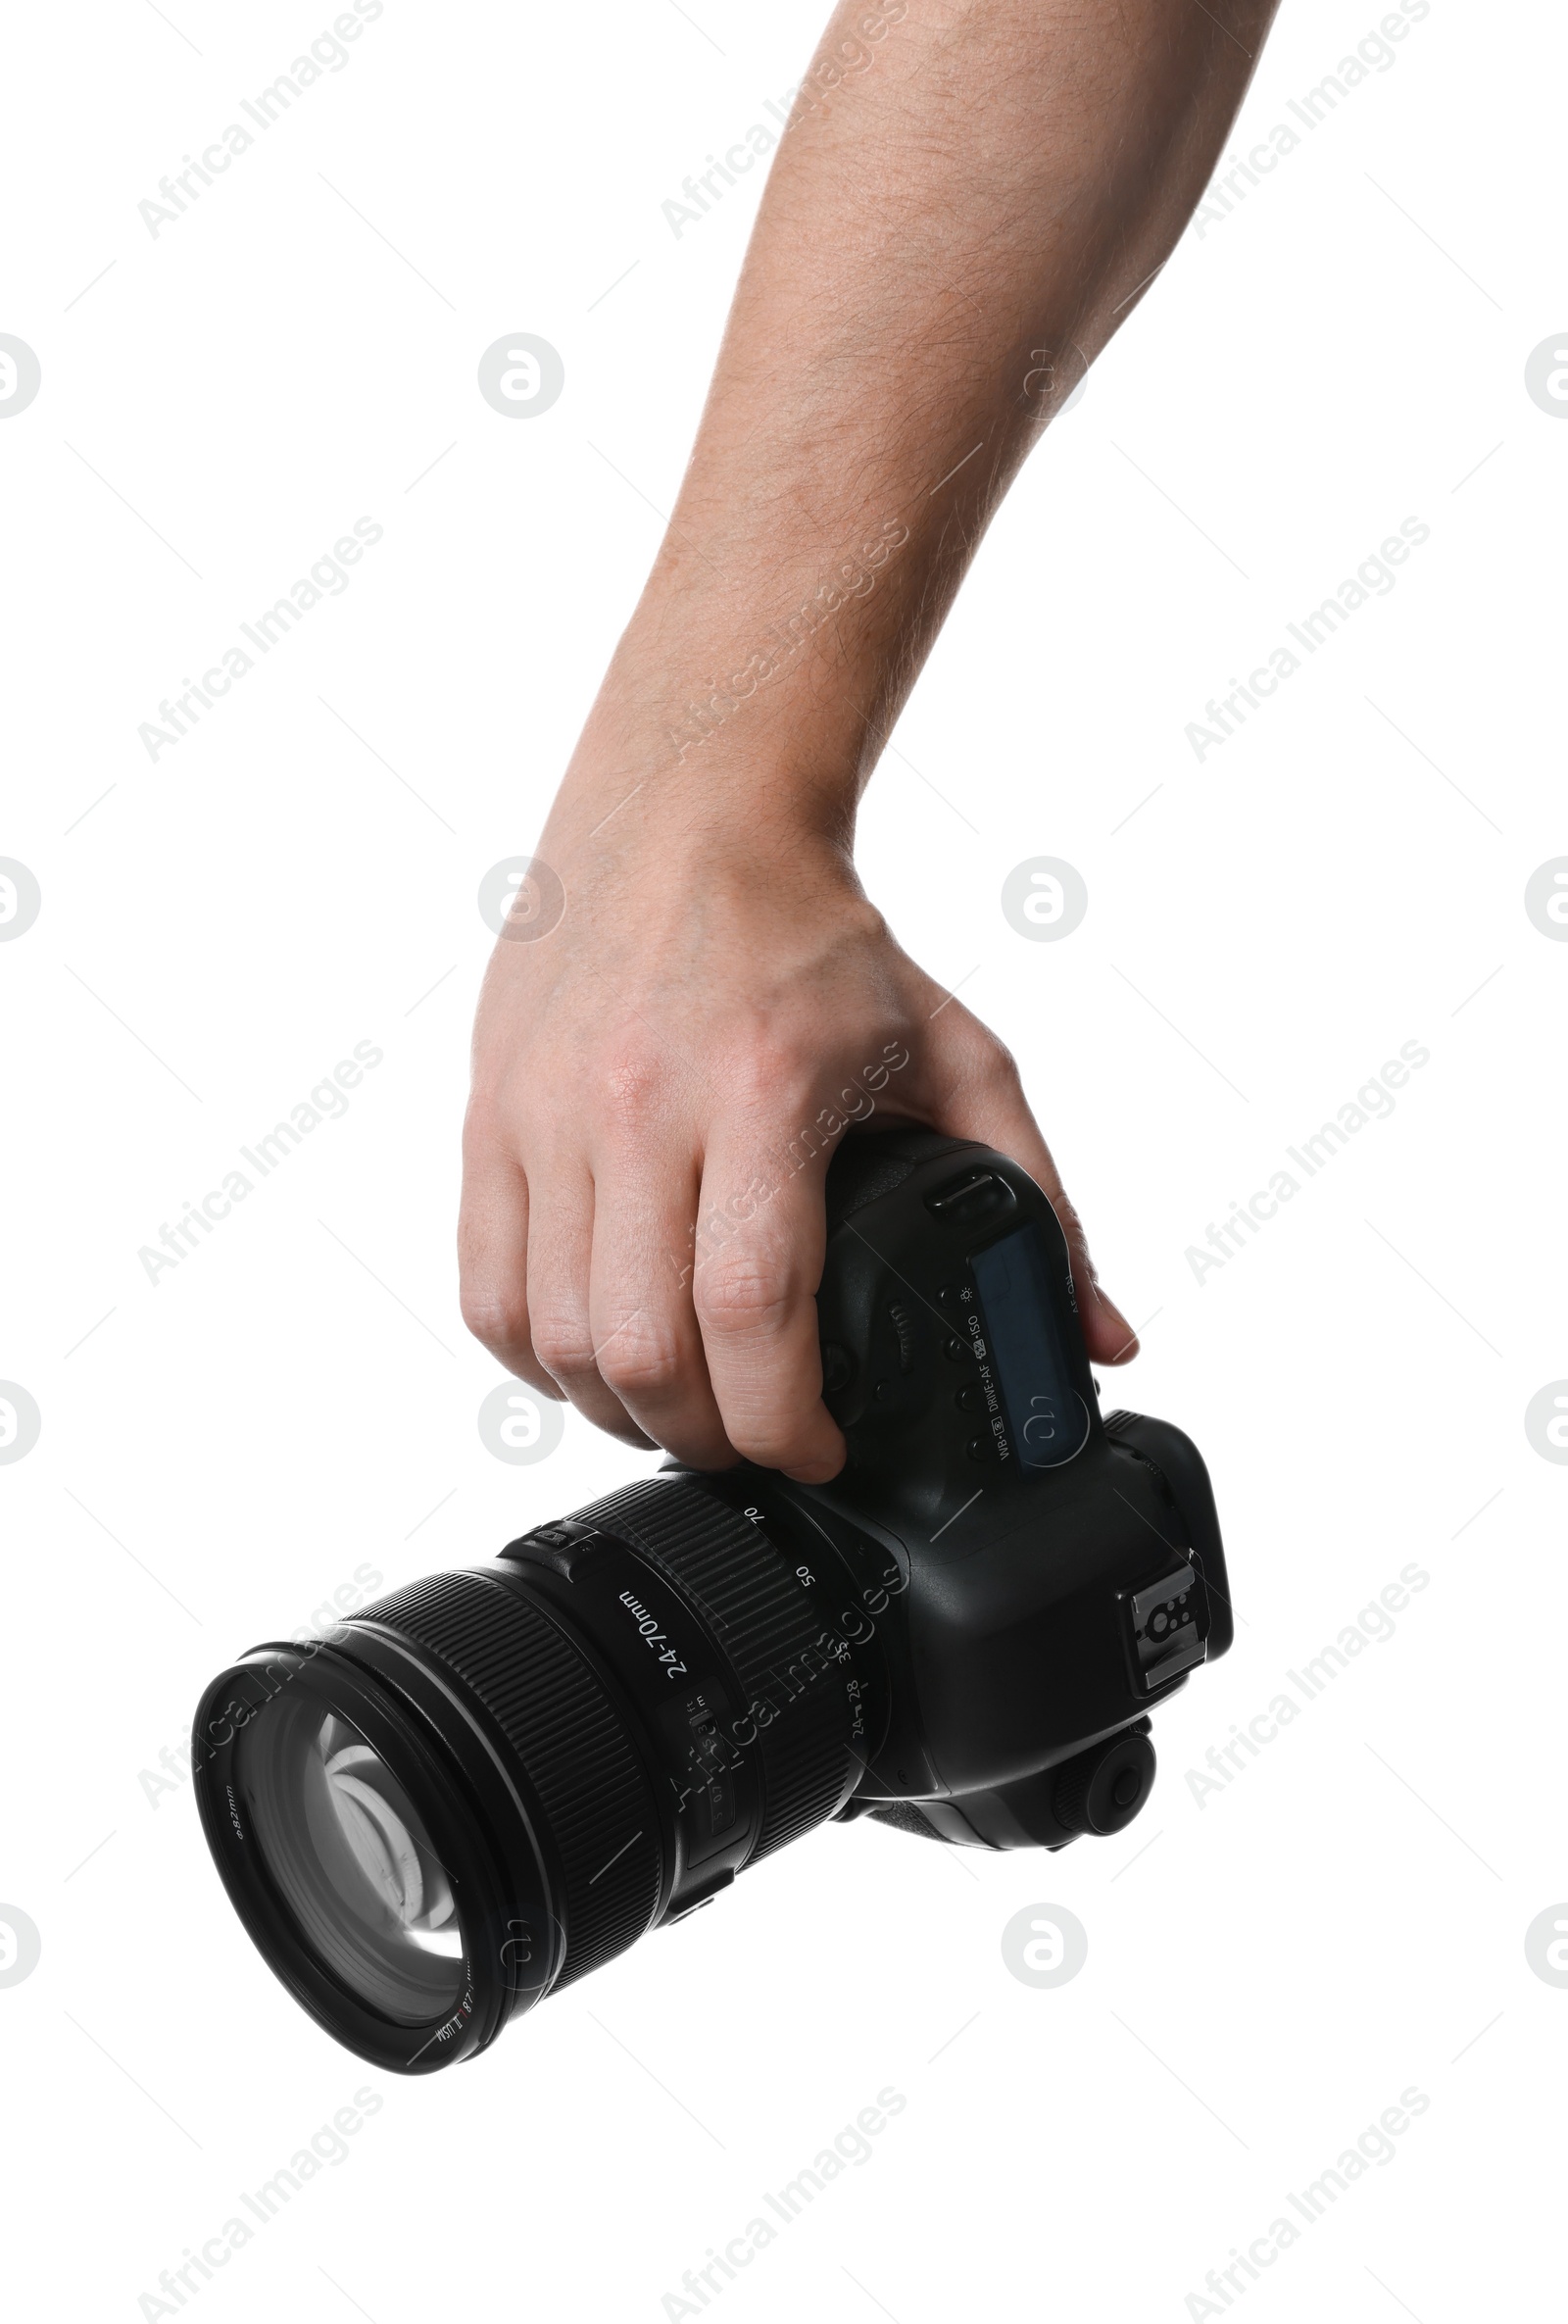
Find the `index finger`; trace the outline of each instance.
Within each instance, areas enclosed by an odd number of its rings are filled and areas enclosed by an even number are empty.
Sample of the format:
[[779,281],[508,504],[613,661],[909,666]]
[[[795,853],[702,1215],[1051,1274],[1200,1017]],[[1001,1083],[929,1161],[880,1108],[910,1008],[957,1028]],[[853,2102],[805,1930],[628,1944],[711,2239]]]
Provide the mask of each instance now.
[[730,1442],[744,1458],[807,1483],[823,1483],[839,1472],[846,1456],[845,1440],[823,1405],[815,1296],[821,1275],[826,1240],[822,1162],[792,1171],[775,1187],[758,1168],[759,1142],[719,1133],[705,1159],[692,1293],[714,1396]]

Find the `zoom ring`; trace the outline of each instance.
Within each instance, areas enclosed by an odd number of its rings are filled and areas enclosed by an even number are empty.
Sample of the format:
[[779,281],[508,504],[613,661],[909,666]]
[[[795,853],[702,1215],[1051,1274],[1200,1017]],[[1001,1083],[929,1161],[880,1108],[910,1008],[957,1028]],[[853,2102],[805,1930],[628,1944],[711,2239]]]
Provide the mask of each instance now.
[[574,1513],[573,1521],[621,1539],[669,1575],[704,1616],[742,1684],[748,1715],[758,1724],[757,1751],[763,1795],[762,1818],[751,1862],[798,1837],[834,1813],[852,1787],[848,1703],[836,1660],[826,1663],[820,1649],[821,1629],[786,1562],[763,1531],[744,1516],[683,1479],[662,1475],[620,1491]]
[[434,1576],[390,1594],[355,1614],[350,1624],[373,1622],[416,1644],[449,1670],[484,1708],[515,1754],[542,1810],[540,1839],[558,1862],[566,1953],[556,1987],[588,1973],[635,1942],[651,1926],[662,1883],[658,1813],[648,1782],[615,1708],[606,1697],[596,1672],[554,1620],[491,1569]]

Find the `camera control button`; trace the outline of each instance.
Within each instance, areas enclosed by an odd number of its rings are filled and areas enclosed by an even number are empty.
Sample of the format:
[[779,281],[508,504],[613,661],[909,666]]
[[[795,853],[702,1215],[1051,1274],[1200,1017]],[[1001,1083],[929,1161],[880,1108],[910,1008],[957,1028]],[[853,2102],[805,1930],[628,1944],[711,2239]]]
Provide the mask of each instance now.
[[994,1441],[990,1436],[976,1435],[969,1440],[966,1450],[970,1459],[979,1463],[989,1464],[994,1462],[997,1457]]
[[950,1361],[966,1364],[970,1360],[970,1351],[965,1342],[956,1337],[949,1337],[944,1344],[943,1354]]
[[984,1388],[977,1382],[971,1382],[957,1390],[956,1402],[959,1409],[968,1412],[984,1412],[988,1409]]
[[1011,1187],[984,1165],[974,1165],[960,1172],[928,1194],[925,1199],[927,1210],[943,1224],[968,1225],[1012,1208],[1017,1200]]

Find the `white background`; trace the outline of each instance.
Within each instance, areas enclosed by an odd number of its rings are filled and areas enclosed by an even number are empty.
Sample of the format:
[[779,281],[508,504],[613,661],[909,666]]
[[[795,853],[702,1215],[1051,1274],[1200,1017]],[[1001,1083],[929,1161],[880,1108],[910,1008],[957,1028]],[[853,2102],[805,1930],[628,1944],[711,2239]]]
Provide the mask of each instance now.
[[[1241,1622],[1235,1654],[1160,1713],[1155,1798],[1126,1836],[1050,1855],[959,1855],[865,1824],[820,1832],[512,2030],[473,2066],[414,2084],[368,2071],[313,2027],[252,1952],[208,1862],[187,1785],[146,1796],[209,1674],[249,1643],[296,1627],[366,1560],[392,1584],[463,1560],[649,1466],[569,1418],[563,1447],[534,1469],[492,1459],[474,1423],[496,1369],[460,1325],[452,1243],[468,1016],[490,939],[473,899],[488,866],[528,848],[677,486],[761,173],[676,240],[660,206],[793,85],[818,29],[817,0],[556,10],[388,5],[350,56],[156,239],[135,207],[324,27],[332,10],[126,2],[15,21],[2,150],[11,235],[1,324],[38,351],[42,392],[0,430],[10,689],[1,849],[38,876],[42,914],[1,956],[9,1198],[0,1369],[38,1401],[39,1444],[4,1468],[1,1898],[41,1929],[40,1966],[0,1994],[6,2312],[121,2318],[367,2084],[382,2110],[188,2305],[207,2318],[646,2317],[890,2084],[906,2110],[711,2305],[734,2318],[1170,2317],[1412,2085],[1430,2107],[1235,2305],[1288,2319],[1538,2313],[1558,2266],[1565,1993],[1530,1971],[1524,1929],[1562,1897],[1563,1470],[1526,1442],[1526,1402],[1568,1370],[1561,1214],[1564,947],[1526,918],[1526,877],[1568,847],[1555,666],[1565,427],[1525,393],[1526,358],[1568,321],[1560,258],[1561,23],[1542,5],[1494,21],[1445,0],[1234,213],[1192,233],[1010,496],[865,809],[862,870],[906,945],[1012,1044],[1112,1290],[1147,1337],[1117,1396],[1190,1428],[1215,1474]],[[362,516],[385,534],[331,598],[155,766],[136,730]],[[385,1052],[351,1103],[155,1288],[136,1254],[363,1039]],[[1233,739],[1198,763],[1183,730],[1408,517],[1431,540]],[[1431,1063],[1238,1257],[1197,1282],[1187,1252],[1409,1040]],[[1184,1779],[1412,1561],[1431,1577],[1395,1628],[1201,1805]],[[1252,145],[1378,22],[1374,0],[1287,5],[1237,139]],[[526,424],[497,417],[474,387],[480,352],[520,329],[562,350],[566,391]],[[1001,916],[1004,876],[1037,854],[1079,867],[1091,907],[1068,942],[1028,944]],[[1044,1992],[1007,1973],[1001,1930],[1027,1904],[1067,1905],[1090,1932],[1083,1973]]]

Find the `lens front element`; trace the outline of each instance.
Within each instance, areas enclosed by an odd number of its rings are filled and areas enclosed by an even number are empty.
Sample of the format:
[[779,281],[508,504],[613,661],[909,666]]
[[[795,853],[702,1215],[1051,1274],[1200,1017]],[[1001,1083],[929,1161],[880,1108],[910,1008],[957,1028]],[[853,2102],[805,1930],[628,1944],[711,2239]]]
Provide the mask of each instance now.
[[295,1917],[302,1937],[336,1978],[368,2007],[399,2024],[423,2024],[455,2007],[465,1992],[464,1947],[451,1883],[405,1786],[377,1751],[342,1714],[303,1698],[279,1703],[241,1734],[235,1752],[236,1788],[270,1876]]

